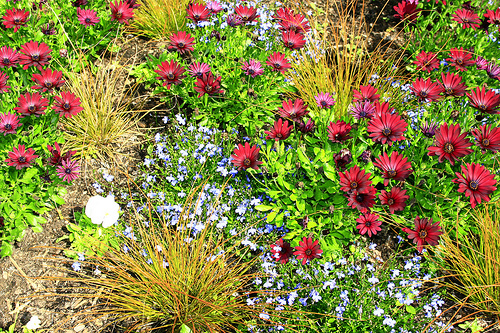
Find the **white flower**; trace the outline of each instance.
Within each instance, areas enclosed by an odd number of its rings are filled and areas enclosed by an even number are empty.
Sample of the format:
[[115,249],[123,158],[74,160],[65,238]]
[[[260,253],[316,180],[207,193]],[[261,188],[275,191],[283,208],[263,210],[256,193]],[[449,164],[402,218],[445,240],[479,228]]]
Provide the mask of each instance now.
[[32,316],[30,320],[26,325],[26,328],[30,330],[35,330],[41,327],[41,320],[36,316]]
[[103,227],[106,228],[116,223],[119,217],[119,212],[120,208],[118,204],[114,201],[114,196],[109,195],[105,198],[99,195],[97,195],[90,198],[86,206],[85,213],[91,220],[93,224],[102,224]]

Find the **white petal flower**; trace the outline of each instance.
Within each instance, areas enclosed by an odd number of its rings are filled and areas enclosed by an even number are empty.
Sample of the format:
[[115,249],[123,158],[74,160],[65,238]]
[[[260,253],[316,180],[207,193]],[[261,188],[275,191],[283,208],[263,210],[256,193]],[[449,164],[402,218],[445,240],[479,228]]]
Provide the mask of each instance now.
[[102,224],[103,227],[106,228],[116,223],[119,217],[119,212],[120,208],[118,204],[114,201],[114,196],[109,195],[105,198],[99,195],[97,195],[90,198],[86,206],[85,213],[91,220],[93,224]]
[[26,328],[30,330],[35,330],[41,327],[41,320],[37,317],[39,316],[32,316],[30,320],[26,325]]

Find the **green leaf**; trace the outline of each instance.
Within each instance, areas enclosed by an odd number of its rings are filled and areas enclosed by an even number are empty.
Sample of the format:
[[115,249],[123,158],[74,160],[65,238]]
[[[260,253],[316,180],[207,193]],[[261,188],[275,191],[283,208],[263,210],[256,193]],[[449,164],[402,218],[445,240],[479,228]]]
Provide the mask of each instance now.
[[12,255],[13,246],[10,243],[6,242],[2,242],[2,244],[0,248],[0,257],[4,257]]
[[181,328],[180,333],[191,333],[192,331],[187,325],[183,324],[182,324]]
[[414,315],[416,314],[416,310],[413,306],[409,305],[405,305],[407,306],[405,307],[407,312]]
[[255,206],[255,208],[257,211],[261,211],[263,212],[268,211],[272,209],[272,206],[264,205],[257,205],[259,206]]
[[38,173],[38,170],[35,168],[29,168],[24,174],[22,178],[18,181],[26,184],[30,183],[31,179]]
[[305,209],[305,200],[300,200],[296,202],[297,210],[298,208],[299,212],[303,212]]
[[267,222],[271,222],[274,221],[275,217],[276,218],[277,213],[278,212],[274,211],[270,213],[269,213],[266,218]]

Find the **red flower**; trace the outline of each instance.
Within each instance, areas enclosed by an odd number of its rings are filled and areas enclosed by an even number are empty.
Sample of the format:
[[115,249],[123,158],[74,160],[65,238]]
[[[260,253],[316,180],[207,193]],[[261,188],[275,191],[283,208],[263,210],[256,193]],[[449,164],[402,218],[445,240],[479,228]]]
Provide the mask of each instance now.
[[348,197],[348,205],[353,208],[357,208],[360,212],[365,213],[375,204],[375,196],[377,191],[376,188],[369,186],[365,192],[361,193],[352,192]]
[[460,8],[456,10],[455,14],[452,15],[452,20],[462,24],[462,28],[467,28],[471,27],[475,30],[479,26],[480,20],[477,14],[471,10],[463,9],[464,8]]
[[209,74],[205,74],[200,78],[198,77],[194,87],[195,91],[199,92],[198,98],[199,98],[205,94],[205,93],[209,95],[213,95],[217,93],[223,93],[224,91],[220,89],[221,77],[220,75],[216,80],[211,72],[207,73]]
[[20,55],[16,51],[11,48],[7,46],[4,46],[0,48],[0,68],[9,67],[15,67],[18,61]]
[[451,165],[454,165],[455,160],[469,154],[474,151],[468,148],[471,144],[469,140],[465,137],[466,133],[460,134],[460,125],[458,124],[449,126],[445,122],[435,134],[435,139],[437,143],[437,146],[428,147],[428,156],[439,156],[439,162],[442,163],[446,159],[450,161]]
[[311,237],[307,238],[303,236],[303,240],[299,242],[299,246],[296,246],[295,249],[296,251],[292,254],[297,255],[298,260],[302,259],[302,265],[305,265],[306,262],[311,260],[315,258],[320,258],[320,255],[324,252],[320,248],[319,241],[317,240],[313,241]]
[[471,90],[471,93],[465,93],[471,102],[472,107],[477,109],[482,112],[490,114],[496,114],[500,112],[497,108],[500,104],[500,95],[495,93],[493,90],[486,90],[485,86],[481,87],[483,88],[476,87],[475,90]]
[[280,262],[282,264],[286,264],[291,256],[293,255],[293,250],[289,242],[285,241],[281,238],[276,243],[276,244],[271,245],[271,251],[273,255],[272,255],[275,260]]
[[380,103],[379,101],[375,101],[374,103],[375,107],[375,111],[374,116],[379,116],[385,113],[387,113],[392,114],[395,110],[395,109],[389,106],[391,105],[387,102]]
[[58,143],[56,142],[55,142],[53,147],[48,144],[47,147],[49,151],[52,155],[49,159],[49,165],[53,165],[57,166],[58,165],[62,165],[62,161],[65,160],[70,160],[72,156],[77,152],[75,151],[69,151],[64,154],[63,156],[61,153],[61,149]]
[[314,96],[314,97],[319,108],[328,108],[334,105],[336,103],[335,102],[331,96],[327,93],[320,92],[318,95]]
[[186,16],[187,18],[192,20],[196,23],[200,21],[206,21],[210,14],[209,8],[208,10],[205,5],[196,3],[193,3],[188,6],[187,13],[188,15]]
[[272,127],[270,131],[264,131],[266,132],[264,133],[269,135],[265,138],[268,139],[275,139],[276,141],[283,140],[287,139],[290,135],[293,128],[293,125],[288,126],[288,121],[283,122],[281,118],[279,120],[275,122],[273,128]]
[[353,127],[349,124],[348,124],[343,121],[339,120],[335,123],[331,122],[330,123],[327,129],[328,133],[328,137],[332,142],[341,143],[353,137],[349,136],[349,134],[352,128]]
[[496,25],[500,25],[500,7],[494,11],[487,9],[486,8],[487,13],[484,14],[484,17],[488,18],[488,23]]
[[296,121],[308,114],[307,105],[304,105],[304,101],[301,99],[296,99],[293,103],[291,99],[287,101],[282,101],[283,108],[278,108],[278,112],[281,117],[290,119]]
[[297,33],[304,34],[310,30],[309,21],[305,20],[305,16],[300,14],[294,14],[290,12],[285,12],[282,17],[279,17],[280,21],[279,23],[280,27],[279,29],[283,31],[293,31]]
[[248,23],[246,22],[250,23],[257,19],[261,15],[257,15],[257,9],[253,7],[250,7],[242,6],[241,5],[235,8],[236,15],[237,13],[240,18],[241,18],[243,22]]
[[194,39],[190,34],[185,32],[186,31],[180,31],[176,34],[173,34],[170,38],[170,45],[168,46],[168,50],[173,50],[177,51],[181,54],[183,54],[194,50],[193,45],[195,45],[194,40]]
[[258,161],[258,157],[260,149],[256,146],[250,147],[247,141],[244,146],[240,144],[234,149],[232,157],[232,162],[235,166],[239,167],[239,170],[251,168],[257,170],[259,169],[258,165],[262,164],[262,161]]
[[24,145],[18,145],[19,148],[13,147],[13,151],[8,153],[9,158],[4,161],[10,166],[15,166],[15,168],[19,170],[25,167],[30,166],[33,161],[40,156],[34,155],[35,151],[31,148],[26,151]]
[[97,17],[97,13],[93,10],[89,9],[81,9],[79,6],[77,9],[77,18],[81,24],[87,27],[90,26],[95,26],[101,20]]
[[24,44],[21,48],[21,53],[19,57],[19,63],[22,65],[24,70],[31,66],[36,66],[39,70],[50,61],[51,57],[50,55],[51,49],[43,42],[39,44],[35,41],[31,41]]
[[6,15],[2,17],[5,21],[3,23],[6,29],[7,28],[14,28],[14,32],[17,32],[20,27],[22,26],[26,26],[27,19],[29,15],[29,12],[21,9],[13,8],[12,10],[6,9]]
[[37,85],[30,87],[33,89],[40,89],[44,92],[52,93],[53,89],[63,86],[65,82],[62,78],[62,72],[58,71],[53,71],[50,69],[43,70],[42,68],[41,74],[33,74],[32,79]]
[[429,52],[421,51],[417,56],[415,61],[413,61],[413,64],[417,65],[417,70],[421,70],[426,71],[430,73],[433,69],[438,69],[440,64],[436,54],[431,52]]
[[344,173],[339,171],[340,181],[340,190],[350,193],[363,193],[369,191],[370,186],[373,181],[369,180],[371,173],[365,173],[365,170],[361,170],[356,164]]
[[315,124],[313,120],[309,118],[306,124],[302,119],[299,120],[297,120],[296,123],[298,127],[299,131],[305,134],[308,133],[313,132],[315,128]]
[[351,162],[352,160],[352,155],[348,148],[342,148],[339,153],[335,153],[334,152],[333,157],[337,170],[345,170],[345,166]]
[[380,226],[383,222],[378,220],[379,216],[375,214],[369,213],[365,213],[367,214],[362,215],[357,219],[355,220],[359,223],[358,224],[355,229],[359,229],[359,233],[363,236],[367,232],[369,237],[372,237],[372,235],[376,235],[378,231],[382,231],[381,230]]
[[268,60],[267,58],[266,64],[271,67],[271,71],[275,72],[279,71],[283,74],[285,73],[287,69],[291,68],[291,66],[288,61],[285,57],[285,55],[279,52],[274,52],[273,54],[269,55]]
[[253,78],[264,73],[264,71],[261,66],[260,62],[254,59],[249,59],[249,61],[248,62],[244,62],[241,68],[244,71],[246,75],[250,75]]
[[467,88],[465,84],[461,82],[462,77],[457,74],[447,72],[449,73],[441,73],[442,82],[438,82],[442,88],[445,96],[450,96],[457,97],[464,96]]
[[450,65],[455,67],[458,70],[462,71],[466,71],[467,70],[466,66],[470,66],[475,64],[475,60],[472,59],[472,55],[468,51],[464,51],[464,50],[461,46],[460,49],[454,48],[453,47],[450,51],[451,58],[447,58],[446,60],[448,61]]
[[382,190],[379,196],[382,205],[388,205],[391,214],[394,214],[395,211],[403,211],[406,205],[406,200],[410,198],[406,194],[406,190],[402,190],[401,188],[397,187],[393,187],[389,192]]
[[2,72],[0,72],[0,93],[6,93],[11,87],[12,86],[7,86],[7,81],[9,77],[9,76]]
[[475,61],[476,67],[479,70],[485,70],[487,66],[488,63],[487,60],[480,56],[478,56]]
[[186,76],[182,74],[186,71],[183,67],[173,60],[171,60],[169,64],[167,61],[162,62],[158,67],[159,69],[154,71],[160,75],[160,77],[156,77],[156,79],[162,79],[166,81],[162,85],[167,87],[169,90],[172,83],[177,85],[182,83],[181,79],[185,78]]
[[368,102],[358,102],[353,105],[350,106],[351,113],[355,118],[359,120],[364,118],[365,119],[372,119],[376,111],[375,107],[372,103]]
[[355,89],[354,90],[353,103],[360,102],[367,102],[374,103],[374,102],[379,100],[380,96],[380,95],[376,94],[377,90],[377,89],[370,85],[366,85],[368,86],[360,86],[360,87],[359,91]]
[[48,105],[48,99],[42,97],[39,93],[35,93],[31,94],[27,92],[25,95],[21,95],[18,100],[18,107],[13,109],[21,114],[21,118],[26,116],[33,115],[39,116],[46,113],[44,111]]
[[393,7],[397,14],[394,15],[394,17],[398,18],[403,21],[404,20],[408,20],[410,24],[411,23],[415,23],[414,22],[417,18],[418,14],[420,11],[420,9],[417,9],[417,3],[415,2],[403,1],[400,3],[398,3],[398,5]]
[[208,74],[211,70],[208,64],[204,63],[200,63],[194,62],[195,63],[191,64],[188,71],[192,77],[202,77],[204,73],[205,74]]
[[81,169],[77,161],[71,161],[68,159],[63,159],[62,161],[62,165],[57,167],[56,170],[59,177],[64,181],[70,182],[78,178],[80,169]]
[[434,245],[438,245],[439,237],[442,233],[439,225],[439,221],[433,224],[432,217],[430,221],[426,218],[420,219],[418,215],[414,221],[415,227],[415,231],[408,228],[402,228],[403,231],[409,234],[408,237],[409,239],[413,239],[413,243],[417,245],[417,250],[421,253],[425,244]]
[[462,172],[465,176],[457,172],[455,173],[458,178],[453,179],[452,182],[459,184],[458,192],[463,193],[468,197],[470,197],[470,202],[472,209],[483,200],[486,202],[490,201],[489,195],[498,188],[495,187],[496,182],[493,175],[482,165],[474,163],[466,163],[467,167],[461,166]]
[[295,32],[293,31],[284,31],[282,34],[282,38],[284,45],[284,47],[291,49],[299,49],[303,47],[305,45],[306,41],[303,35]]
[[431,81],[430,77],[425,81],[421,78],[417,78],[410,88],[417,97],[419,101],[424,102],[431,101],[435,101],[441,97],[439,94],[443,91],[439,84]]
[[80,106],[81,102],[80,98],[76,97],[73,93],[67,92],[61,92],[61,97],[55,95],[55,102],[53,106],[54,111],[60,116],[64,115],[66,118],[70,118],[75,115],[82,111],[84,108]]
[[384,186],[388,185],[390,179],[393,179],[397,181],[403,181],[413,172],[411,169],[411,164],[406,157],[404,157],[396,151],[392,151],[390,158],[386,151],[376,159],[373,165],[381,170],[383,179],[385,178],[384,182]]
[[3,114],[0,113],[0,133],[3,133],[4,135],[9,134],[16,134],[16,129],[20,126],[17,115],[9,113]]
[[500,128],[496,127],[491,130],[491,125],[482,125],[479,129],[475,129],[471,130],[471,133],[477,140],[478,145],[483,149],[487,149],[495,152],[500,150]]
[[388,143],[391,147],[393,142],[404,140],[407,139],[402,135],[406,131],[408,124],[397,114],[383,113],[379,116],[377,116],[368,122],[367,131],[374,142],[380,142],[383,144]]
[[493,79],[500,80],[500,66],[496,65],[494,62],[490,62],[488,63],[487,64],[485,70],[488,76]]
[[111,17],[111,21],[115,21],[115,20],[121,23],[129,24],[128,20],[133,18],[134,13],[133,12],[133,8],[130,7],[128,3],[116,0],[114,3],[110,2]]

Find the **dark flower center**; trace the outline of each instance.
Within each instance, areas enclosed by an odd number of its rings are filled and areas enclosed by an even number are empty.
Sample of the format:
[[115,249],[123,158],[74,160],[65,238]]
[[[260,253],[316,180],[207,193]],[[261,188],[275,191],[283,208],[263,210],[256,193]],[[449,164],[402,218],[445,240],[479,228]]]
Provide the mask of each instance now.
[[26,162],[26,157],[24,156],[20,156],[18,159],[19,162],[24,163]]
[[312,250],[311,249],[307,249],[305,252],[305,253],[306,256],[310,256],[312,254]]
[[205,87],[207,88],[205,89],[207,92],[211,92],[213,88],[213,87],[209,85]]
[[419,233],[419,238],[424,239],[428,236],[428,232],[425,230],[420,230]]
[[244,165],[248,167],[249,166],[251,165],[251,160],[249,158],[245,158],[243,162]]
[[328,105],[327,104],[326,101],[323,100],[323,102],[322,100],[320,104],[324,107]]
[[354,181],[355,182],[351,182],[350,187],[354,189],[358,187],[358,183]]
[[63,104],[63,108],[66,110],[69,110],[71,106],[70,103],[66,102]]
[[276,69],[280,69],[281,67],[282,66],[278,63],[275,63],[274,66]]
[[45,87],[50,88],[53,86],[52,82],[45,82]]
[[121,12],[117,12],[115,15],[117,19],[118,17],[118,19],[122,18],[123,14]]
[[91,23],[91,19],[87,17],[85,20],[86,23]]
[[390,128],[385,128],[382,130],[382,134],[386,136],[392,135],[391,134],[392,132]]
[[449,87],[448,86],[445,90],[446,94],[451,95],[453,93],[453,89]]
[[199,20],[200,19],[200,15],[198,14],[197,14],[193,15],[193,16],[195,20]]
[[456,62],[458,65],[462,65],[463,64],[463,60],[461,59],[457,59]]
[[36,110],[35,106],[34,105],[30,105],[28,108],[28,111],[33,112]]
[[37,54],[33,54],[35,55],[32,55],[32,60],[35,61],[39,61],[40,57],[41,56]]
[[7,124],[4,125],[4,128],[7,130],[11,130],[12,129],[12,125],[7,123]]
[[248,16],[244,15],[245,16],[241,16],[241,18],[243,21],[247,21],[248,20]]
[[427,98],[427,94],[428,95],[426,91],[422,91],[421,90],[420,95],[425,98],[426,96]]
[[359,111],[359,117],[361,118],[365,118],[367,114],[365,111],[361,111],[360,113]]
[[2,61],[3,64],[6,65],[10,64],[11,63],[10,59],[6,58],[5,57]]
[[454,150],[454,146],[451,143],[447,142],[449,143],[445,143],[443,149],[445,153],[451,154]]
[[178,45],[179,48],[184,48],[185,46],[186,45],[182,42],[179,42]]
[[387,173],[388,177],[389,177],[391,178],[396,176],[397,172],[394,170],[388,170]]
[[336,140],[340,140],[341,139],[341,135],[338,133],[337,134],[336,133],[334,137]]
[[477,190],[479,186],[479,185],[478,181],[474,181],[476,180],[472,181],[469,184],[470,189],[475,190]]
[[20,19],[16,19],[18,18],[14,19],[14,23],[17,25],[21,24],[20,23]]
[[72,169],[70,168],[66,168],[65,171],[66,174],[71,174],[72,173]]
[[173,73],[169,73],[168,75],[167,73],[167,77],[169,80],[173,80],[175,77]]
[[276,137],[280,139],[284,136],[280,133],[277,133],[276,136]]
[[356,201],[361,202],[363,202],[364,198],[364,195],[362,194],[358,194],[356,197]]
[[285,47],[287,47],[292,48],[294,44],[292,41],[289,41],[285,43]]
[[196,76],[201,77],[202,77],[203,73],[202,72],[198,72],[197,71]]
[[462,17],[463,23],[469,23],[469,19],[465,17],[463,19]]
[[483,139],[481,142],[483,146],[489,146],[490,144],[490,140],[488,139]]
[[479,104],[478,107],[480,110],[486,110],[487,108],[485,104]]
[[248,72],[251,76],[252,75],[256,73],[255,72],[253,69],[249,69]]
[[371,227],[371,222],[370,221],[366,221],[365,224],[366,227]]
[[388,205],[393,205],[394,203],[394,199],[392,198],[391,197],[388,201]]

